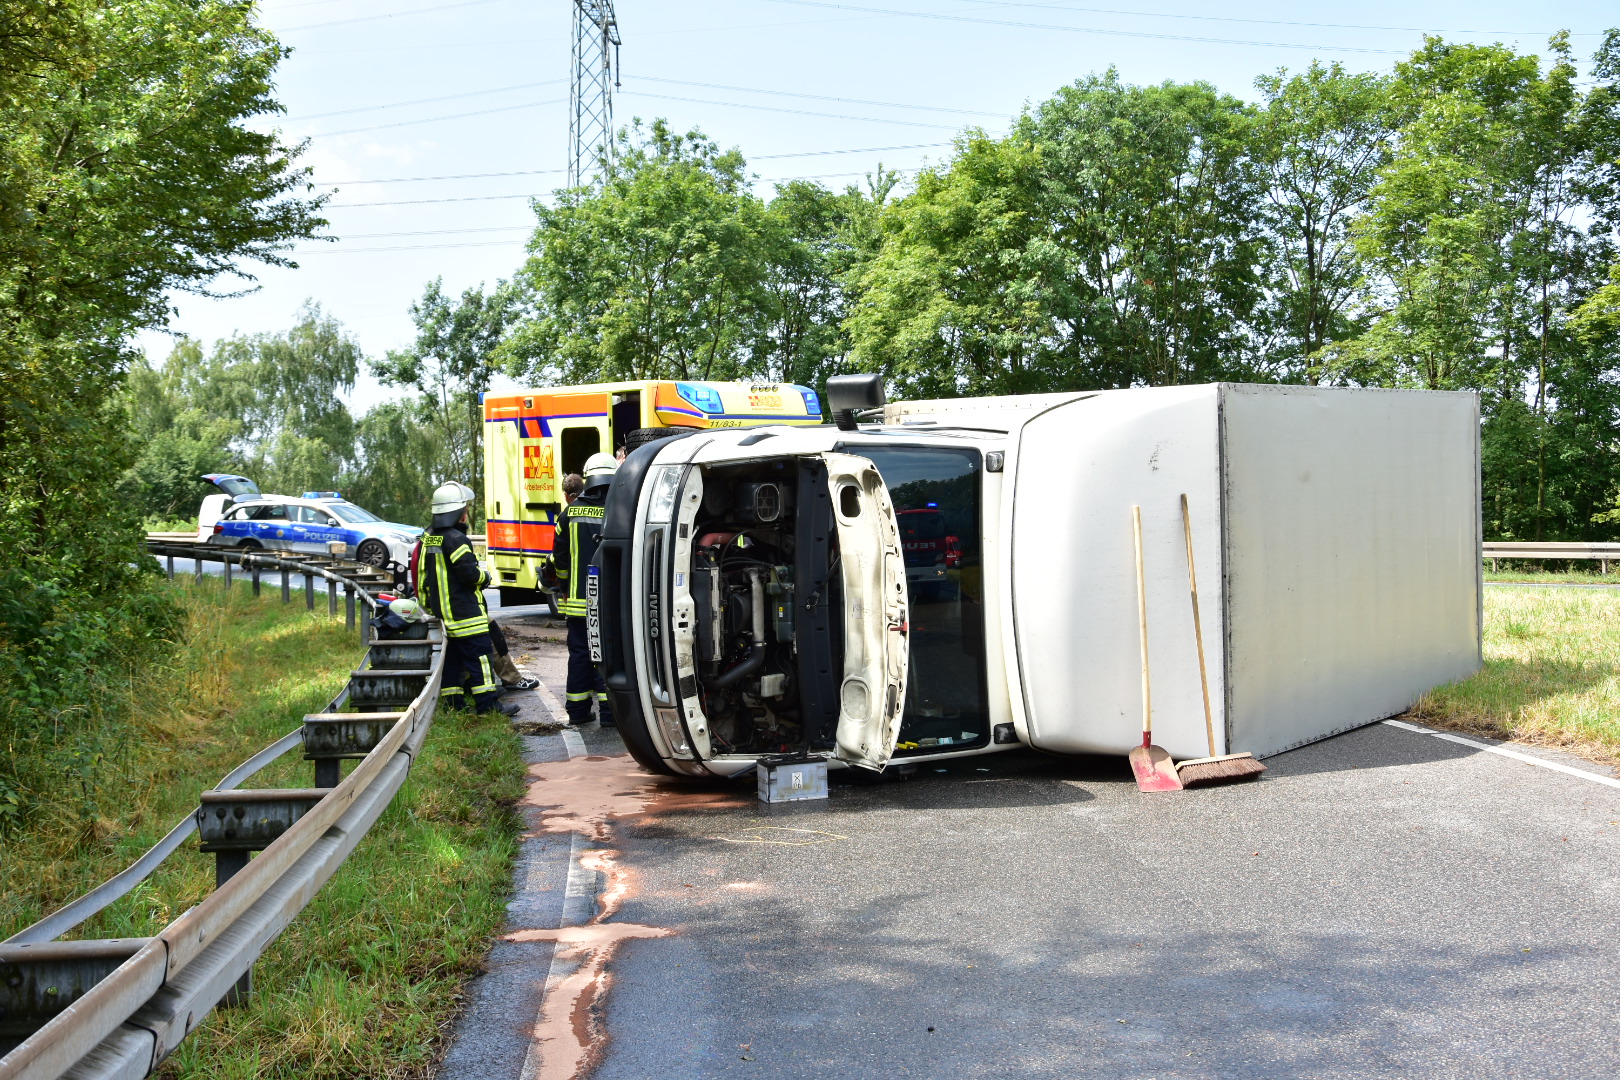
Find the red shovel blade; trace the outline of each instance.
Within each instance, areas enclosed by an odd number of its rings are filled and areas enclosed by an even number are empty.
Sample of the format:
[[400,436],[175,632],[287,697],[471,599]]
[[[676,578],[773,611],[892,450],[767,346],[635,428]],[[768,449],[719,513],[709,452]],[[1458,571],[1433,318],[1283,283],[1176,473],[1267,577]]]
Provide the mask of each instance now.
[[1128,756],[1140,792],[1180,791],[1183,787],[1169,753],[1155,745],[1134,748]]

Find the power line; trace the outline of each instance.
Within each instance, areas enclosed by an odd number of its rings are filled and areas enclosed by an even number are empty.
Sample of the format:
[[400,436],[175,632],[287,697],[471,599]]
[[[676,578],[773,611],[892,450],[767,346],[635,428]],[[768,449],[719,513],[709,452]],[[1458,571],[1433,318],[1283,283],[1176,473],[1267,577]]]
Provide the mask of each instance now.
[[322,186],[351,186],[367,184],[439,181],[540,175],[564,173],[566,169],[558,169],[531,170],[436,176],[334,181],[321,181]]
[[517,199],[529,199],[543,197],[538,193],[524,193],[520,194],[461,197],[448,197],[425,199],[369,202],[365,203],[333,203],[326,206],[330,209],[387,206],[419,205],[474,201],[493,201]]
[[494,3],[502,0],[462,0],[456,3],[384,14],[352,18],[307,25],[281,28],[278,32],[286,32],[301,31],[383,20]]
[[343,115],[459,99],[558,84],[567,80],[559,78],[549,80],[454,94],[437,97],[382,104],[286,118],[290,122],[297,122]]
[[774,90],[770,90],[647,76],[635,76],[637,80],[672,84],[677,85],[800,98],[830,102],[856,104],[956,114],[1003,118],[1004,114],[963,109],[838,97]]
[[[334,181],[320,181],[320,185],[335,187],[390,183],[442,181],[556,174],[566,172],[566,168],[548,169],[416,177],[367,179]],[[927,144],[912,144],[876,147],[797,152],[791,153],[758,155],[748,159],[754,161],[895,151],[940,148],[954,146],[953,142],[938,142]]]
[[636,91],[624,90],[624,94],[647,98],[694,103],[807,116],[927,128],[939,130],[959,130],[955,125],[932,124],[916,121],[835,114],[762,105],[701,99]]
[[357,239],[370,239],[404,237],[443,235],[462,235],[476,233],[521,231],[532,232],[534,225],[517,225],[511,226],[477,227],[471,228],[365,233],[361,234],[349,233],[339,237],[340,240]]
[[420,250],[443,250],[457,248],[474,248],[499,246],[506,247],[527,241],[517,239],[509,240],[476,242],[463,244],[444,244],[412,245],[359,248],[341,248],[301,249],[288,253],[295,256],[314,254],[350,254]]
[[[328,209],[364,208],[388,206],[422,205],[476,201],[496,201],[544,198],[549,192],[500,195],[448,197],[406,200],[391,200],[360,203],[335,203],[327,204]],[[780,183],[798,180],[823,179],[867,175],[866,171],[771,178],[767,177],[755,178],[751,183]],[[917,172],[921,167],[910,167],[892,171],[899,172]]]
[[307,138],[321,138],[449,120],[459,119],[557,104],[568,99],[550,99],[545,101],[531,102],[454,114],[408,120],[335,131],[309,134]]
[[[1551,36],[1546,33],[1532,31],[1445,29],[1292,21],[1204,15],[1197,15],[1083,7],[1061,4],[1020,2],[1020,0],[960,0],[984,6],[1070,11],[1079,13],[1117,15],[1137,17],[1226,22],[1297,27],[1404,32],[1434,34],[1502,35],[1507,36]],[[1570,36],[1598,37],[1603,34],[1582,32]]]
[[959,15],[867,7],[813,0],[765,0],[772,3],[964,23],[1098,35],[1213,44],[1236,45],[1388,55],[1406,55],[1407,50],[1394,50],[1334,45],[1315,45],[1154,33],[1150,32],[1078,27],[1070,25],[1037,23]]

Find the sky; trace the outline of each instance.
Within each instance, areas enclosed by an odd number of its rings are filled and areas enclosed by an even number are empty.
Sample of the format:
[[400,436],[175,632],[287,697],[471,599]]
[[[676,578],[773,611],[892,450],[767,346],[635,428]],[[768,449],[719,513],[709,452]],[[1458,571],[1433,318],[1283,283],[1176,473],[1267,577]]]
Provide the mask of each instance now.
[[[1203,81],[1252,101],[1256,75],[1321,61],[1356,70],[1387,70],[1431,34],[1544,54],[1548,35],[1568,29],[1577,57],[1589,58],[1607,27],[1620,24],[1620,8],[1587,0],[1440,2],[1380,0],[1331,7],[1278,0],[1237,0],[1217,5],[1180,0],[1099,0],[1117,6],[1087,7],[1079,0],[705,0],[617,0],[621,42],[615,123],[660,117],[742,151],[767,199],[774,180],[814,176],[833,188],[860,182],[881,164],[909,176],[920,166],[949,158],[952,137],[969,125],[1000,133],[1021,110],[1085,75],[1115,67],[1127,82]],[[222,280],[214,288],[254,290],[223,300],[176,294],[168,332],[148,331],[139,341],[156,362],[182,333],[202,340],[288,329],[307,299],[340,321],[372,358],[409,344],[415,334],[408,307],[436,277],[450,294],[513,276],[534,220],[529,201],[563,184],[567,159],[572,0],[262,0],[260,20],[294,50],[276,77],[285,114],[253,124],[308,143],[303,158],[320,190],[329,193],[327,241],[299,243],[291,249],[296,269],[243,264],[254,281]],[[396,392],[363,376],[350,406],[359,413]]]

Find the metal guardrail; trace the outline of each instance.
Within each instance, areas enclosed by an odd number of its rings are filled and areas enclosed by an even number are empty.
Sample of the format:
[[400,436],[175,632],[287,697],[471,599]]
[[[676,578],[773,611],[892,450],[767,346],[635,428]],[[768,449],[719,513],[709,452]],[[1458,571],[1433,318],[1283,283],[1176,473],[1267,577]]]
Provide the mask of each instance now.
[[[108,1080],[149,1076],[216,1005],[234,1003],[250,990],[251,965],[343,863],[398,791],[432,724],[442,672],[444,640],[436,624],[426,624],[419,637],[372,642],[366,662],[322,713],[306,716],[302,726],[250,758],[203,796],[199,807],[129,869],[0,944],[0,1029],[34,1029],[0,1061],[0,1080]],[[194,831],[202,833],[202,850],[215,852],[217,890],[150,939],[55,940],[139,885]],[[313,607],[313,578],[327,579],[333,615],[338,584],[347,589],[350,626],[357,596],[370,610],[377,606],[371,568],[311,557],[265,554],[176,542],[166,537],[149,540],[149,550],[173,567],[173,557],[225,562],[228,586],[235,565],[251,572],[256,591],[262,569],[281,570],[283,601],[290,601],[289,575],[304,575],[309,606]],[[315,764],[315,788],[242,792],[238,787],[261,769],[298,745]],[[339,779],[344,758],[359,759],[348,777]],[[363,642],[370,621],[361,620]]]
[[1599,561],[1601,573],[1607,573],[1609,561],[1620,561],[1620,542],[1514,542],[1485,542],[1482,546],[1482,556],[1491,561],[1493,572],[1496,568],[1496,560],[1507,558],[1534,560],[1574,560]]

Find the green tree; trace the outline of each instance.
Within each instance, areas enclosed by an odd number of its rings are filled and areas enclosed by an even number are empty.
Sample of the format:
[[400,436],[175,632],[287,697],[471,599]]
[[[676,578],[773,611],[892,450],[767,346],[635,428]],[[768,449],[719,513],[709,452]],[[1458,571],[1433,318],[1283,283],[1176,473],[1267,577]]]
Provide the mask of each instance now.
[[111,5],[79,0],[9,0],[0,6],[0,530],[0,737],[0,786],[27,791],[58,758],[39,752],[40,739],[94,740],[98,680],[112,680],[171,628],[140,576],[140,507],[107,491],[139,449],[122,427],[117,388],[132,355],[125,344],[133,331],[165,322],[170,290],[205,292],[224,276],[248,277],[241,260],[286,264],[285,245],[318,229],[320,199],[302,196],[307,177],[292,166],[299,148],[284,146],[277,134],[250,130],[245,122],[280,109],[271,95],[272,75],[285,50],[255,22],[253,5],[223,0],[135,0]]
[[240,471],[254,478],[264,491],[286,493],[332,488],[356,460],[356,425],[342,398],[352,388],[362,356],[357,342],[314,302],[306,302],[294,326],[285,332],[235,336],[218,341],[207,355],[196,341],[182,338],[158,369],[140,361],[132,369],[122,395],[123,407],[141,449],[125,480],[147,515],[170,517],[194,515],[201,496],[214,490],[199,479],[205,472]]
[[136,503],[146,518],[168,521],[193,517],[202,499],[216,489],[200,478],[206,473],[240,471],[244,466],[233,448],[244,432],[240,419],[219,415],[192,397],[187,377],[205,366],[201,345],[193,339],[181,338],[161,366],[153,367],[144,356],[136,359],[125,378],[123,393],[126,430],[139,452],[120,486],[127,497]]
[[1247,152],[1252,119],[1244,104],[1203,84],[1126,85],[1111,71],[1079,80],[1025,114],[1002,141],[971,133],[962,139],[947,172],[923,172],[916,191],[889,214],[884,249],[863,274],[861,299],[849,323],[858,357],[932,392],[983,393],[1174,383],[1247,373],[1254,367],[1251,324],[1261,297],[1257,172]]
[[424,416],[423,399],[384,402],[371,408],[357,423],[357,463],[340,484],[347,497],[389,521],[425,526],[430,494],[445,474],[440,469],[446,455],[437,439],[441,431],[432,414]]
[[1328,68],[1314,62],[1306,71],[1289,77],[1284,70],[1255,80],[1265,100],[1254,130],[1254,148],[1265,190],[1265,216],[1274,272],[1272,304],[1277,331],[1265,365],[1277,377],[1315,383],[1320,372],[1314,358],[1330,342],[1356,336],[1363,328],[1353,312],[1364,293],[1365,268],[1351,230],[1390,151],[1392,139],[1387,77],[1369,73],[1346,73],[1337,63]]
[[384,359],[370,362],[371,371],[385,384],[410,388],[420,394],[412,410],[434,429],[428,440],[415,443],[418,449],[432,447],[435,454],[428,471],[441,480],[457,480],[478,486],[483,480],[483,420],[481,399],[497,369],[496,351],[518,313],[518,291],[503,280],[488,297],[481,286],[464,290],[457,301],[444,294],[441,279],[431,282],[410,309],[418,338],[406,349],[390,351]]
[[982,393],[1013,393],[1049,388],[1051,373],[1041,370],[1046,323],[1032,293],[1039,286],[1028,278],[1026,256],[1040,235],[1038,148],[1024,138],[996,140],[972,131],[958,140],[955,158],[947,168],[922,171],[914,193],[892,205],[882,217],[880,250],[852,270],[853,309],[846,322],[857,367],[884,372],[902,396],[943,396]]
[[849,309],[850,284],[861,261],[871,256],[881,242],[876,223],[897,182],[896,174],[879,167],[864,189],[852,185],[839,194],[811,181],[793,181],[779,187],[765,209],[762,259],[764,270],[755,304],[756,330],[749,369],[753,376],[806,385],[824,385],[826,377],[839,371],[850,344],[843,323]]
[[1537,539],[1589,535],[1591,518],[1619,476],[1614,358],[1580,339],[1570,317],[1594,288],[1612,238],[1590,201],[1597,144],[1591,110],[1579,90],[1564,34],[1552,39],[1550,64],[1502,46],[1453,45],[1433,38],[1398,67],[1389,91],[1398,131],[1396,149],[1381,171],[1358,231],[1358,246],[1378,275],[1382,310],[1363,336],[1332,347],[1334,374],[1354,382],[1479,390],[1484,394],[1486,486],[1491,493],[1488,535]]
[[601,185],[559,191],[554,206],[535,203],[538,225],[529,246],[530,258],[517,277],[529,310],[502,347],[503,364],[516,377],[544,382],[661,378],[730,378],[745,372],[763,269],[764,206],[748,189],[744,160],[736,151],[724,152],[697,131],[677,135],[661,119],[644,128],[639,121],[619,133],[617,155],[603,163]]

